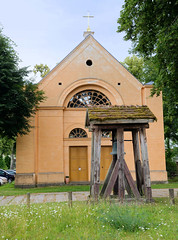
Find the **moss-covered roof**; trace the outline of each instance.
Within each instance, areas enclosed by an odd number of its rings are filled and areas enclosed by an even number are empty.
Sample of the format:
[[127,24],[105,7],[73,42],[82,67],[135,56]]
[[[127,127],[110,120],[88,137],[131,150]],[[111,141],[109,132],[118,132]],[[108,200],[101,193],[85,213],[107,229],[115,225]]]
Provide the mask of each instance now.
[[108,121],[112,123],[113,120],[117,120],[119,124],[120,119],[121,120],[141,120],[143,119],[148,120],[152,120],[152,121],[156,120],[156,118],[154,114],[152,113],[148,107],[144,105],[140,106],[136,105],[136,106],[131,105],[131,106],[120,105],[122,106],[101,106],[95,107],[97,106],[89,107],[88,110],[86,118],[86,125],[88,125],[90,121],[91,122],[101,122]]

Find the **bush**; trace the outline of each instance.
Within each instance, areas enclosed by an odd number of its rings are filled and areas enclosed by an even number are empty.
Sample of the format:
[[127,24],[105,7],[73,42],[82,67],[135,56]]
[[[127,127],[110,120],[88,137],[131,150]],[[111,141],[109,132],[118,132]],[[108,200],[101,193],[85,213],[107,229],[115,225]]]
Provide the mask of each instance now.
[[168,177],[170,178],[175,176],[176,174],[177,169],[176,166],[176,162],[175,162],[170,159],[166,159],[166,169],[168,173]]
[[151,217],[150,213],[143,210],[139,207],[132,207],[132,208],[127,206],[123,207],[115,205],[111,206],[109,211],[104,214],[106,215],[100,219],[106,223],[108,223],[112,226],[117,229],[122,229],[129,232],[134,232],[140,230],[145,230],[150,228],[153,224],[152,215]]
[[168,173],[168,177],[170,178],[175,176],[176,174],[177,169],[176,164],[175,160],[174,162],[173,159],[174,155],[172,149],[167,149],[166,152],[166,169]]

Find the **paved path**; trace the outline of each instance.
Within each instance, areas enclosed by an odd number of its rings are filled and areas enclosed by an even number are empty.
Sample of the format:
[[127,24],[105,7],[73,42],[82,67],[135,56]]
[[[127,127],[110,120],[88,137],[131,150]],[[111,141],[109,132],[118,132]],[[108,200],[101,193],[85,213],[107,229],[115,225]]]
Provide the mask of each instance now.
[[[68,201],[68,193],[66,192],[61,192],[57,193],[40,193],[34,194],[36,193],[30,194],[30,203],[36,203],[55,202],[61,202]],[[19,196],[0,196],[0,206],[7,205],[13,205],[22,204],[26,204],[27,200],[27,195],[21,195]],[[85,201],[88,199],[89,193],[90,192],[73,192],[72,195],[72,200],[75,201]],[[156,197],[168,197],[169,195],[169,190],[167,189],[152,189],[152,192],[153,198]],[[175,196],[178,196],[178,188],[173,190],[175,191],[174,192]]]

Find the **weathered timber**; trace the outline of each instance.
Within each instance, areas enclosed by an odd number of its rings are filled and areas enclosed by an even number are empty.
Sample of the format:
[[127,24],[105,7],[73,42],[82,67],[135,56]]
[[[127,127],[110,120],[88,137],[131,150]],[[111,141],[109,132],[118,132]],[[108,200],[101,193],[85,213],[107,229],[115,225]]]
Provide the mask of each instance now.
[[133,146],[134,160],[135,164],[136,178],[137,188],[140,194],[143,195],[142,188],[143,179],[142,174],[142,169],[140,157],[139,142],[138,134],[138,130],[133,130],[132,132]]
[[118,171],[119,167],[118,160],[117,160],[114,166],[113,170],[110,175],[110,178],[108,178],[108,183],[105,188],[105,190],[103,194],[104,199],[105,198],[109,197],[112,191],[117,178],[118,178]]
[[92,137],[91,152],[91,164],[90,179],[90,196],[94,196],[94,132],[92,132]]
[[175,204],[174,193],[174,189],[169,189],[169,194],[170,202],[173,206]]
[[[103,186],[100,193],[100,196],[103,196],[105,191],[110,179],[112,173],[117,159],[117,155],[113,155],[113,158],[108,171],[105,179],[104,182]],[[113,146],[115,139],[116,141],[116,130],[114,130],[116,129],[112,130],[112,148],[113,150]],[[118,194],[118,184],[115,180],[115,184],[113,188],[114,193],[115,193],[114,189],[116,184],[117,184],[117,196]]]
[[68,206],[71,207],[72,207],[72,192],[68,192]]
[[118,170],[118,196],[121,201],[122,202],[123,202],[124,196],[125,187],[124,184],[124,133],[122,128],[117,128],[117,154]]
[[116,160],[113,155],[113,159],[111,163],[105,179],[103,185],[102,190],[101,188],[100,196],[103,196],[105,191],[110,179],[112,173],[116,162]]
[[146,201],[147,203],[151,203],[152,201],[152,192],[151,187],[146,187]]
[[[146,198],[150,199],[151,197],[151,189],[147,195],[147,189],[147,188],[151,188],[151,184],[150,173],[148,157],[147,142],[146,135],[146,131],[145,129],[141,129],[139,130],[141,151],[143,166],[143,174],[144,178],[145,192]],[[149,197],[148,195],[149,193],[150,195]]]
[[[114,142],[118,141],[117,140],[117,130],[115,129],[113,130],[112,131],[112,149],[114,149]],[[114,185],[113,190],[113,195],[117,195],[118,197],[118,176],[117,178]],[[117,154],[113,154],[113,159],[116,163],[117,159]]]
[[124,173],[126,178],[133,193],[136,198],[139,199],[141,197],[139,192],[136,186],[131,174],[125,161],[126,160],[122,160],[124,161]]
[[94,198],[97,199],[98,199],[99,193],[100,177],[100,160],[101,144],[101,130],[97,129],[95,129],[94,132]]
[[30,193],[28,191],[27,196],[27,207],[30,208]]
[[154,120],[152,119],[120,119],[116,120],[110,119],[112,120],[106,120],[102,122],[103,121],[94,120],[90,120],[90,123],[93,124],[98,125],[113,124],[133,124],[138,123],[142,124],[146,123],[145,124],[150,122],[154,122]]
[[[86,126],[89,130],[94,132],[92,138],[91,170],[91,180],[90,191],[91,197],[95,197],[95,200],[98,199],[100,182],[100,162],[101,140],[101,130],[113,131],[112,137],[113,142],[117,139],[117,155],[113,155],[113,159],[104,182],[100,195],[105,198],[109,196],[113,189],[113,193],[118,195],[119,199],[123,202],[125,190],[125,184],[129,196],[132,191],[134,195],[138,200],[143,193],[142,185],[144,184],[144,192],[147,202],[151,202],[152,198],[150,174],[148,156],[146,137],[146,133],[145,129],[149,127],[149,122],[156,120],[156,118],[147,106],[115,106],[111,107],[93,107],[87,111],[86,118]],[[124,141],[133,141],[133,147],[137,187],[124,159]],[[132,140],[124,140],[124,131],[132,131]],[[139,146],[141,147],[141,160],[140,157],[140,153]],[[140,143],[139,144],[138,133],[139,131]]]
[[141,123],[137,124],[139,123],[125,124],[109,124],[103,125],[105,124],[100,125],[91,123],[89,129],[91,130],[95,128],[98,128],[102,130],[114,130],[118,128],[118,126],[124,129],[124,131],[128,131],[126,130],[131,131],[133,129],[145,128],[149,128],[149,124],[147,123]]

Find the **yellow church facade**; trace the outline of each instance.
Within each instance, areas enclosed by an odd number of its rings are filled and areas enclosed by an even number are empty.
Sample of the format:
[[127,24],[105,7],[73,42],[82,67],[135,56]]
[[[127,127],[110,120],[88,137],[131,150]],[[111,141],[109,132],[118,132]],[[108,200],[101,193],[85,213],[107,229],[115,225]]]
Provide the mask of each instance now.
[[[39,84],[39,88],[45,92],[46,100],[40,104],[35,116],[30,120],[33,127],[28,135],[21,136],[17,138],[16,160],[16,176],[15,185],[21,187],[28,187],[48,185],[58,185],[64,183],[67,175],[71,183],[77,183],[81,184],[90,182],[91,150],[91,133],[85,127],[86,106],[97,105],[147,105],[157,118],[157,122],[151,123],[147,133],[148,151],[150,167],[151,182],[163,182],[167,181],[167,175],[165,163],[164,134],[162,100],[161,96],[157,97],[150,97],[151,85],[143,85],[126,69],[105,49],[99,44],[91,34],[88,34],[82,42],[62,61],[49,73],[43,78]],[[103,132],[101,144],[101,169],[100,178],[103,182],[111,161],[111,137],[109,132]],[[125,133],[125,160],[135,180],[133,153],[131,133]]]

